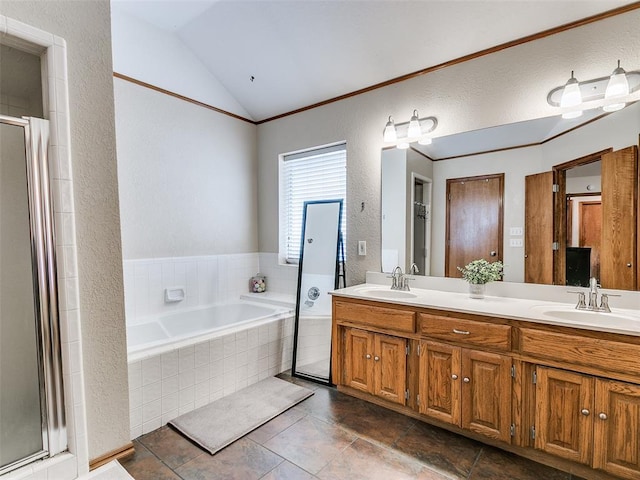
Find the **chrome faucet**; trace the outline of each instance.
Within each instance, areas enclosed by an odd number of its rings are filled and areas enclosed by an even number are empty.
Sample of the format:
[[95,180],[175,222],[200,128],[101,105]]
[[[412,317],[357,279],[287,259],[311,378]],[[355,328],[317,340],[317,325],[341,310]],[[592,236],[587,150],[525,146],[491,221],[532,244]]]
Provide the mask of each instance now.
[[597,310],[598,288],[598,283],[596,277],[591,277],[589,281],[589,297],[588,310]]
[[402,290],[403,288],[403,281],[404,275],[400,266],[396,266],[392,272],[391,276],[390,277],[392,280],[391,290]]
[[609,296],[620,296],[606,293],[600,293],[600,304],[598,307],[598,301],[599,285],[595,277],[591,277],[589,281],[589,297],[588,306],[585,300],[585,292],[580,291],[576,292],[569,292],[578,294],[578,302],[575,308],[579,310],[587,310],[599,312],[611,312],[608,302]]

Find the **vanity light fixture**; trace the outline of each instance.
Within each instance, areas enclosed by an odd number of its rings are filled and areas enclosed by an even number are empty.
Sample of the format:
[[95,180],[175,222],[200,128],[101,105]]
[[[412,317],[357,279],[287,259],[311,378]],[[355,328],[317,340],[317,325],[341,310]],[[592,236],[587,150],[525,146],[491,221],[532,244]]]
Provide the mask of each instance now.
[[392,116],[390,115],[383,132],[383,139],[384,143],[395,146],[400,149],[408,149],[411,143],[417,142],[421,145],[427,145],[432,143],[432,139],[429,134],[434,131],[437,126],[437,119],[434,117],[419,118],[418,111],[414,109],[409,122],[398,124],[394,123]]
[[[624,69],[620,67],[620,60],[618,60],[618,65],[611,75],[605,92],[605,99],[617,98],[621,98],[629,95],[629,83]],[[605,105],[603,108],[604,111],[611,112],[622,109],[627,104],[624,102]]]
[[620,59],[618,65],[610,76],[583,81],[577,81],[572,70],[570,78],[565,85],[557,87],[550,91],[547,97],[548,105],[562,108],[562,118],[568,119],[580,117],[583,111],[597,108],[601,108],[606,112],[612,112],[624,108],[627,104],[640,100],[640,71],[625,71],[620,65]]

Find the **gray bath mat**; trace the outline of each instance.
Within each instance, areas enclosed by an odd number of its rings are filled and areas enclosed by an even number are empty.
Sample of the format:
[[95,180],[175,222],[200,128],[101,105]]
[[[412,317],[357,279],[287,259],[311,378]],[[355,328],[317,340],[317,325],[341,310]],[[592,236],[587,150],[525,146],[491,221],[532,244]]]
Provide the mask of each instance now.
[[187,437],[198,444],[212,455],[226,446],[290,408],[313,394],[311,390],[274,377],[270,377],[223,398],[176,418],[169,423]]

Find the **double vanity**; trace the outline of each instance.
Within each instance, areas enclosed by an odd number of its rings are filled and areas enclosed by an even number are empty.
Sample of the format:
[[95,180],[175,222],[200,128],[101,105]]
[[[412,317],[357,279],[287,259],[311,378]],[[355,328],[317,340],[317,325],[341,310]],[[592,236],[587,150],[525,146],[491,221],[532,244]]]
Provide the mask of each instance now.
[[480,441],[490,444],[588,479],[640,479],[640,310],[613,308],[611,313],[576,310],[572,304],[490,295],[481,300],[472,299],[465,293],[413,288],[409,291],[392,290],[387,286],[368,283],[333,291],[332,377],[339,390]]

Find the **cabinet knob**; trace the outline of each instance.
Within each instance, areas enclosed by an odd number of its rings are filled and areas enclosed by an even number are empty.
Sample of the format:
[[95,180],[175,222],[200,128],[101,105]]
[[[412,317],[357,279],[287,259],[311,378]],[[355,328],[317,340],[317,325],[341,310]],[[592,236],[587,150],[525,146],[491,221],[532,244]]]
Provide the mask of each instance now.
[[589,416],[590,412],[588,409],[582,409],[581,411],[582,415],[587,416]]
[[374,361],[379,361],[380,359],[380,357],[379,356],[375,356],[374,359]]
[[495,251],[491,251],[490,253],[490,257],[491,256],[493,257],[497,255],[497,252]]
[[453,373],[451,378],[454,380],[457,380],[458,379],[458,375],[454,374]]
[[464,383],[468,383],[470,382],[470,378],[468,377],[464,377],[463,380]]
[[632,263],[630,262],[625,265],[630,268],[632,267]]
[[600,413],[599,416],[600,419],[603,420],[607,420],[608,417],[607,416],[605,413]]
[[369,354],[367,354],[366,357],[366,359],[371,359],[371,355]]

